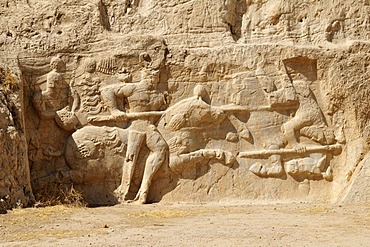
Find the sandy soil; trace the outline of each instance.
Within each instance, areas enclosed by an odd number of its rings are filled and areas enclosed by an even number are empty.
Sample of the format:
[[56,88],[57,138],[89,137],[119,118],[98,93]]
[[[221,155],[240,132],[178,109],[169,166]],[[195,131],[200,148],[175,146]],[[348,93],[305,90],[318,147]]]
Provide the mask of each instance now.
[[290,204],[279,203],[271,204],[253,204],[239,203],[197,204],[181,204],[119,205],[111,207],[83,208],[60,206],[41,208],[16,209],[4,215],[0,215],[0,246],[370,246],[370,205],[361,204],[351,205],[334,205]]

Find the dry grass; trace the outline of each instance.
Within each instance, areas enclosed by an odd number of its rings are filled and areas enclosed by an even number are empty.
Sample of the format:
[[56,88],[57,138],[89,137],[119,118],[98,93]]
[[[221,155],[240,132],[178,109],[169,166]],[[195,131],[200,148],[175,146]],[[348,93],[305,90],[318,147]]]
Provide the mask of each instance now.
[[42,208],[13,209],[9,214],[3,216],[2,221],[7,227],[1,229],[9,234],[3,235],[1,240],[6,242],[9,241],[24,241],[33,240],[50,237],[57,238],[64,238],[80,236],[89,232],[88,230],[84,230],[68,229],[64,228],[60,229],[56,225],[68,222],[64,219],[68,218],[78,210],[84,210],[69,207],[65,205],[58,205]]
[[239,214],[241,213],[246,214],[250,214],[252,211],[248,209],[244,208],[231,208],[227,207],[223,208],[211,208],[207,207],[203,208],[199,207],[200,208],[192,208],[194,207],[187,209],[175,209],[177,208],[169,209],[153,210],[146,212],[141,212],[137,214],[133,214],[129,215],[129,216],[137,218],[156,219],[167,219],[174,218],[193,217],[198,215],[211,214],[211,215],[218,214]]
[[7,93],[11,93],[17,90],[18,90],[18,81],[16,77],[14,76],[9,68],[3,69],[5,68],[0,67],[0,89],[2,89]]
[[80,207],[85,207],[87,204],[84,199],[82,193],[78,191],[70,184],[69,185],[63,184],[49,184],[44,186],[42,190],[38,191],[35,196],[37,203],[36,201],[35,207],[41,207],[59,205],[64,205]]

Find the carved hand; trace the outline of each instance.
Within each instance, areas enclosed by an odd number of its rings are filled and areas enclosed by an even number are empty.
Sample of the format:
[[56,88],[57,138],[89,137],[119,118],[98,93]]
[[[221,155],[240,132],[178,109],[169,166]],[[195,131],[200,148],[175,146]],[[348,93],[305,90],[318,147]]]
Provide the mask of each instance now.
[[126,120],[128,118],[126,113],[122,111],[116,110],[117,111],[112,111],[111,114],[116,120],[121,120],[119,121]]
[[295,145],[294,149],[297,153],[301,154],[306,152],[307,150],[308,149],[304,146],[300,144],[296,144],[298,145]]

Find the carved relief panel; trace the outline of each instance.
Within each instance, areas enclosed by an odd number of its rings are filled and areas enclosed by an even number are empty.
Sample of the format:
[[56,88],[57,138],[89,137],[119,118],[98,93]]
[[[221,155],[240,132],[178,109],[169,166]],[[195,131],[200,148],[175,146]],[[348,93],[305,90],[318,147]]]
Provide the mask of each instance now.
[[[184,71],[191,69],[186,60],[178,63],[177,54],[170,54],[164,40],[146,37],[136,44],[136,49],[117,47],[108,54],[61,54],[47,58],[38,58],[36,62],[29,59],[20,60],[26,92],[30,100],[25,104],[29,114],[27,120],[29,151],[33,187],[36,192],[49,184],[71,183],[83,192],[86,199],[91,204],[158,201],[167,196],[178,198],[181,193],[190,189],[189,180],[199,189],[205,183],[207,194],[219,183],[226,183],[217,196],[233,196],[234,188],[244,188],[242,182],[262,184],[266,181],[287,181],[287,185],[306,181],[319,181],[327,183],[333,180],[332,159],[341,152],[345,140],[341,125],[330,120],[323,109],[318,90],[320,82],[317,73],[317,59],[301,56],[294,56],[282,59],[269,58],[264,54],[259,54],[249,68],[208,63],[191,75],[198,80],[189,83],[190,76],[172,77],[180,65]],[[237,193],[248,196],[254,194],[246,190]]]

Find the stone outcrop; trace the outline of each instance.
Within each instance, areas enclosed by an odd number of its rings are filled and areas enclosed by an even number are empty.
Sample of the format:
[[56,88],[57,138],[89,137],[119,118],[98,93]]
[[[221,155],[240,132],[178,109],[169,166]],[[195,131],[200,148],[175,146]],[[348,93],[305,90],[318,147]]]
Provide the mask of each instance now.
[[[370,1],[331,1],[329,7],[327,1],[202,0],[198,1],[109,0],[57,1],[9,0],[0,4],[2,11],[0,33],[0,63],[12,70],[20,88],[7,93],[4,87],[1,100],[4,110],[2,149],[7,154],[1,156],[5,177],[0,177],[0,198],[7,197],[11,207],[19,198],[25,206],[32,198],[31,186],[35,195],[46,188],[70,183],[82,193],[89,204],[112,204],[120,202],[181,201],[191,202],[245,199],[257,200],[368,201],[368,196],[362,188],[369,187],[366,178],[367,156],[370,137],[369,116],[370,34]],[[18,192],[6,188],[23,188]]]
[[6,70],[1,67],[0,70],[0,155],[1,159],[0,168],[0,211],[11,207],[20,206],[27,206],[28,204],[33,202],[33,196],[30,184],[29,163],[28,161],[26,137],[24,132],[23,113],[19,98],[20,96],[20,92],[18,86],[18,82],[15,76],[8,67]]

